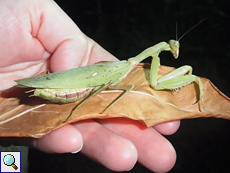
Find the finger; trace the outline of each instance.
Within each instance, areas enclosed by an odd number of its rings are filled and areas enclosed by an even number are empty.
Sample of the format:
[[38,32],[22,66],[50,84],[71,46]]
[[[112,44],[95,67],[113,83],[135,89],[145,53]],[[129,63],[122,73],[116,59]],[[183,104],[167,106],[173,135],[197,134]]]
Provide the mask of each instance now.
[[66,153],[73,152],[75,153],[81,150],[83,143],[82,137],[80,132],[74,127],[71,125],[66,125],[48,134],[41,138],[37,139],[30,139],[22,141],[21,142],[21,143],[45,152],[52,153]]
[[120,135],[128,139],[132,142],[133,142],[137,149],[138,153],[138,161],[143,165],[149,169],[155,172],[166,172],[170,170],[174,165],[176,160],[176,154],[174,149],[170,142],[161,135],[153,128],[148,128],[140,122],[124,118],[113,118],[115,119],[110,119],[98,120],[102,125]]
[[162,123],[154,126],[154,130],[155,129],[160,133],[166,135],[171,135],[173,134],[179,129],[180,125],[180,121],[170,121],[172,122]]
[[100,163],[110,169],[114,171],[125,171],[131,169],[135,164],[137,160],[137,152],[135,147],[129,140],[125,139],[113,132],[102,126],[96,122],[92,120],[91,121],[87,120],[89,121],[82,121],[73,125],[81,132],[83,137],[84,145],[81,151],[84,154]]
[[[40,2],[38,7],[40,11],[40,16],[38,16],[41,20],[31,20],[32,26],[38,27],[40,28],[32,30],[32,35],[36,35],[37,38],[42,44],[48,52],[52,54],[51,59],[51,63],[50,61],[52,71],[58,71],[76,67],[81,65],[84,57],[86,56],[88,47],[87,38],[81,31],[77,26],[69,17],[54,1],[50,0]],[[31,17],[37,17],[36,15]],[[40,25],[37,24],[39,21]]]
[[89,40],[91,46],[92,44],[91,49],[91,51],[89,52],[91,52],[88,59],[89,59],[88,63],[86,64],[92,64],[102,61],[117,61],[118,59],[114,57],[114,56],[104,49],[98,44],[92,40],[90,38]]
[[[75,39],[66,41],[62,43],[58,49],[57,49],[52,57],[50,62],[52,71],[56,71],[69,69],[74,68],[80,66],[84,66],[93,64],[102,61],[117,61],[117,59],[112,55],[95,42],[89,38],[85,36],[85,42],[83,46],[75,37]],[[79,44],[83,47],[79,47],[79,51],[76,51],[76,45]],[[69,52],[67,53],[64,52]],[[64,53],[65,55],[62,54]]]
[[[91,62],[98,61],[97,58],[104,59],[116,59],[112,55],[108,53],[104,50],[97,44],[82,33],[82,32],[78,27],[59,6],[53,1],[47,1],[42,7],[43,12],[42,20],[40,25],[34,24],[34,26],[39,26],[39,30],[37,30],[37,33],[32,33],[40,40],[47,51],[52,54],[50,62],[51,71],[57,71],[69,69],[80,66],[88,65],[90,61]],[[96,52],[99,55],[105,54],[107,56],[98,57],[90,55],[95,55]],[[91,60],[93,58],[96,60]]]

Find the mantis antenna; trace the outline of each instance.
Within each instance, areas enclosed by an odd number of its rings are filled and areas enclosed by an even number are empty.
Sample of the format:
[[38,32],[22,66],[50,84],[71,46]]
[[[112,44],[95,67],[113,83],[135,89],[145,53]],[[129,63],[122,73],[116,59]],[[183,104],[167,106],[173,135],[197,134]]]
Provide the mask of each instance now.
[[178,42],[178,22],[176,22],[176,39]]
[[206,19],[204,19],[202,20],[188,30],[178,39],[177,30],[178,30],[177,21],[176,24],[176,39],[178,42],[189,32],[201,23]]

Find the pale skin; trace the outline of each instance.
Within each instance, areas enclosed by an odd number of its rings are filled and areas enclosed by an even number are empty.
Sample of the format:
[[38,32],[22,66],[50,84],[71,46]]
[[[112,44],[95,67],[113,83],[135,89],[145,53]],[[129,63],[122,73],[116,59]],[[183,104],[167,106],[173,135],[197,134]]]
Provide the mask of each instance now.
[[[4,90],[14,85],[14,80],[34,76],[44,71],[49,70],[52,72],[64,70],[86,65],[93,64],[100,61],[114,61],[117,59],[102,48],[91,39],[84,35],[66,14],[51,0],[0,0],[0,45],[0,77],[1,83],[0,90]],[[148,128],[136,121],[119,118],[94,121],[96,120],[89,120],[67,125],[59,129],[54,131],[40,139],[8,138],[1,138],[0,143],[3,145],[12,143],[20,145],[25,145],[36,148],[42,151],[52,153],[64,153],[78,151],[81,149],[81,152],[97,161],[108,168],[115,171],[123,171],[131,169],[137,161],[149,169],[155,172],[167,172],[174,166],[176,158],[176,153],[170,142],[165,139],[161,134],[173,134],[178,128],[180,123],[179,121],[167,123]]]

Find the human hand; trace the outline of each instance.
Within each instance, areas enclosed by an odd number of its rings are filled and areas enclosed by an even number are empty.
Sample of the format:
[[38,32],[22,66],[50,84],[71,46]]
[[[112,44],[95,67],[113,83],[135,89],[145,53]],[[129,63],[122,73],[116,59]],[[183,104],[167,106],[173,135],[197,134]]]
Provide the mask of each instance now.
[[[34,76],[47,70],[53,72],[91,64],[101,61],[118,60],[102,48],[91,39],[84,35],[68,16],[60,9],[54,1],[50,0],[2,0],[0,3],[0,45],[0,79],[1,83],[0,90],[6,89],[14,85],[14,80]],[[160,134],[172,134],[178,129],[180,122],[178,121],[158,125],[153,128],[147,128],[139,122],[133,120],[122,118],[114,118],[116,119],[93,120],[88,120],[66,125],[54,131],[39,139],[25,138],[5,138],[6,142],[11,142],[15,144],[26,145],[50,153],[62,153],[79,151],[92,158],[112,170],[117,171],[123,171],[131,169],[137,161],[153,171],[158,172],[165,172],[171,169],[175,163],[176,155],[175,151],[171,144]]]

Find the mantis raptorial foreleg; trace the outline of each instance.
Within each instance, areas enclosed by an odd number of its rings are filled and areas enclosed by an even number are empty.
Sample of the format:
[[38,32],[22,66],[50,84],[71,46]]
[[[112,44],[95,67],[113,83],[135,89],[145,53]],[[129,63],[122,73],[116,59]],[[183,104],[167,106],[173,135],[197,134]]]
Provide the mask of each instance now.
[[[203,98],[203,84],[200,78],[194,75],[192,75],[192,67],[187,65],[180,67],[169,73],[157,79],[156,76],[156,75],[158,72],[158,68],[151,68],[150,75],[150,85],[156,90],[162,90],[166,89],[173,90],[177,89],[192,83],[193,82],[197,82],[197,83],[199,87],[199,99],[197,99],[197,101],[201,100],[200,101],[203,106],[204,110],[207,111],[207,110],[204,105]],[[159,61],[159,57],[153,57],[154,60],[155,58],[158,62]]]
[[192,75],[192,67],[187,65],[181,67],[176,69],[173,71],[159,78],[157,77],[160,64],[160,59],[158,55],[162,51],[170,51],[176,59],[178,58],[179,54],[179,42],[174,40],[170,40],[168,43],[164,42],[158,43],[160,44],[155,45],[157,49],[161,51],[156,51],[154,54],[153,52],[150,56],[151,48],[149,48],[144,51],[136,57],[132,58],[135,59],[143,57],[152,56],[152,59],[150,71],[150,82],[149,82],[151,87],[156,90],[163,90],[167,89],[170,90],[174,90],[180,88],[189,84],[196,81],[199,87],[199,97],[196,101],[200,101],[205,111],[210,112],[205,108],[203,98],[204,91],[203,84],[200,78],[194,75]]

